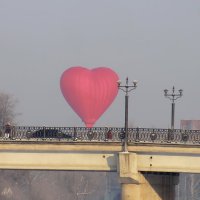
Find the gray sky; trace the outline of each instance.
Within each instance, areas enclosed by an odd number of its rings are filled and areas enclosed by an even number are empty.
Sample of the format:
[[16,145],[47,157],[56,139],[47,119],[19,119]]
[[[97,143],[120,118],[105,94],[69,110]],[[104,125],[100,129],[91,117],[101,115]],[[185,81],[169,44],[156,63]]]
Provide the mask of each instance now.
[[[119,76],[124,83],[127,75],[130,80],[139,80],[137,89],[130,93],[129,104],[129,126],[170,128],[170,119],[171,105],[169,100],[163,97],[163,89],[171,89],[173,84],[178,91],[181,87],[184,91],[184,96],[176,102],[176,125],[178,129],[181,119],[200,119],[199,105],[200,95],[198,89],[200,85],[200,4],[200,0],[77,0],[0,0],[0,90],[14,95],[19,101],[17,111],[23,114],[17,119],[20,125],[72,126],[84,126],[81,120],[72,110],[66,102],[61,93],[59,84],[61,75],[68,67],[79,65],[89,68],[95,68],[101,66],[111,67]],[[124,126],[124,93],[120,90],[117,98],[111,106],[97,122],[94,126]]]

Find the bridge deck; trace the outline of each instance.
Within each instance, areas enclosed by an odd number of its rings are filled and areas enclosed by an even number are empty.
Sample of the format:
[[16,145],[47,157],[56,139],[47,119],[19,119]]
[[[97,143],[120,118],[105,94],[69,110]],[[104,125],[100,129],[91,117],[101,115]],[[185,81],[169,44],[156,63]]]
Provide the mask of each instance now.
[[[124,133],[124,128],[106,127],[102,128],[62,127],[30,127],[14,126],[9,129],[4,127],[0,127],[0,168],[5,169],[44,169],[67,170],[92,170],[117,171],[121,153],[123,151]],[[130,153],[128,157],[124,154],[121,158],[128,158],[135,168],[134,171],[159,172],[181,172],[200,173],[200,131],[184,130],[158,129],[128,128],[128,150]]]
[[[107,143],[103,144],[98,142],[92,143],[59,143],[53,142],[49,143],[17,142],[0,142],[0,168],[5,169],[38,169],[71,170],[84,170],[117,171],[119,152],[123,151],[120,143]],[[181,172],[200,173],[200,147],[188,146],[172,145],[174,146],[158,145],[146,144],[144,145],[132,145],[128,146],[129,151],[134,155],[132,162],[135,164],[138,171],[153,172]]]

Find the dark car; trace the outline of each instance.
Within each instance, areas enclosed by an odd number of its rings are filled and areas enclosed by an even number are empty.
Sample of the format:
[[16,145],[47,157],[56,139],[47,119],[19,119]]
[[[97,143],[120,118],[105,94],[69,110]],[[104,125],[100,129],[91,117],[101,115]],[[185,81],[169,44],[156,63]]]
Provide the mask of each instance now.
[[72,136],[64,133],[57,129],[41,129],[37,130],[31,134],[31,137],[34,138],[55,138],[62,139],[66,138],[64,139],[68,139],[72,138]]

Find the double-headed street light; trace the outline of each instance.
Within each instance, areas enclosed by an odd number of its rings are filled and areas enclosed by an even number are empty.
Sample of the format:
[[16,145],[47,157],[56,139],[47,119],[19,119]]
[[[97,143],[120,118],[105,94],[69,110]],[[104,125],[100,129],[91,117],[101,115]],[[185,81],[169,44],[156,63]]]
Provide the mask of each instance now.
[[124,143],[123,150],[124,152],[128,152],[128,147],[127,149],[128,141],[128,96],[129,98],[128,93],[130,92],[136,88],[137,86],[137,81],[133,81],[131,85],[129,85],[128,78],[127,76],[126,80],[126,84],[125,85],[121,85],[121,81],[119,81],[121,80],[117,81],[118,85],[119,90],[120,88],[124,93],[125,91],[125,134]]
[[174,129],[174,123],[175,107],[175,100],[176,100],[181,97],[183,96],[183,91],[182,89],[178,90],[180,92],[176,94],[175,93],[175,88],[173,85],[172,92],[171,94],[168,94],[168,90],[166,88],[164,91],[164,95],[165,97],[170,99],[172,103],[171,118],[171,129]]

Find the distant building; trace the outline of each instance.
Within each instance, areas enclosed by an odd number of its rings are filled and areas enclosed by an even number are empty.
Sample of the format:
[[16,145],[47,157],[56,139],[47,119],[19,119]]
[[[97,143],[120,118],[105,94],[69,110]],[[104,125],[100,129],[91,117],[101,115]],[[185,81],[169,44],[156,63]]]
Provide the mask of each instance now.
[[200,130],[200,120],[181,120],[180,124],[180,128],[186,130]]

